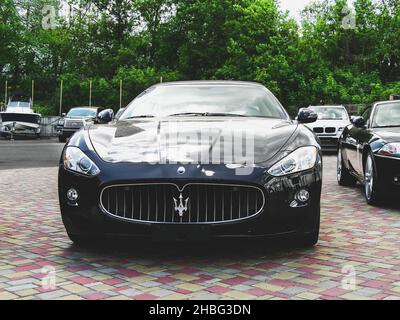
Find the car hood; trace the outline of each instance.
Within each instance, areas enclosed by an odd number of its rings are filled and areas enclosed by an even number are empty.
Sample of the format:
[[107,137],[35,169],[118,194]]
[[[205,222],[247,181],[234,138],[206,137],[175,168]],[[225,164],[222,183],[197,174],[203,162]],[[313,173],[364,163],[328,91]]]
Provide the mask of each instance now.
[[375,133],[388,143],[395,142],[400,142],[400,127],[395,127],[391,128],[375,128],[373,129]]
[[202,163],[225,164],[254,164],[263,162],[273,157],[285,144],[294,132],[297,126],[290,121],[285,120],[253,118],[249,119],[237,118],[188,118],[174,119],[164,120],[149,119],[133,120],[122,120],[106,125],[98,125],[92,126],[88,129],[91,142],[98,156],[107,162],[160,163]]

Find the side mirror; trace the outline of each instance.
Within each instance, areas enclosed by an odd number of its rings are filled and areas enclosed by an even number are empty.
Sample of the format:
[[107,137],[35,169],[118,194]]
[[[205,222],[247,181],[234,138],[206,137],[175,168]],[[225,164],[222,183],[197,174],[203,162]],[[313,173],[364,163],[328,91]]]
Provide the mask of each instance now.
[[62,112],[61,117],[65,117],[66,115],[66,113],[63,113]]
[[104,124],[108,123],[112,121],[114,116],[114,113],[112,109],[107,109],[100,112],[97,117],[98,121],[98,123],[103,124]]
[[301,108],[298,113],[297,118],[298,123],[303,123],[303,124],[316,122],[318,118],[318,115],[314,112],[306,108]]
[[359,116],[355,117],[354,116],[351,120],[351,122],[355,127],[360,128],[364,128],[366,124],[366,123],[363,117]]

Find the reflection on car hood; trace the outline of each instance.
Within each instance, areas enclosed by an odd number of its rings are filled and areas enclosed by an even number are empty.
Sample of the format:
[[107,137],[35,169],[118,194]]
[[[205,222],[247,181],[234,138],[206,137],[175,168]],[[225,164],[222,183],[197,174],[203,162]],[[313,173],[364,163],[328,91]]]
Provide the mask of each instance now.
[[203,163],[211,163],[228,164],[251,164],[263,162],[271,158],[284,146],[295,130],[297,126],[290,121],[285,121],[277,119],[241,118],[189,118],[124,120],[115,122],[108,125],[97,125],[89,128],[89,135],[93,146],[98,155],[106,162],[130,162],[137,163],[141,162],[168,163],[172,162]]
[[376,134],[378,135],[388,143],[393,142],[400,142],[400,127],[394,127],[392,128],[375,128],[373,129]]

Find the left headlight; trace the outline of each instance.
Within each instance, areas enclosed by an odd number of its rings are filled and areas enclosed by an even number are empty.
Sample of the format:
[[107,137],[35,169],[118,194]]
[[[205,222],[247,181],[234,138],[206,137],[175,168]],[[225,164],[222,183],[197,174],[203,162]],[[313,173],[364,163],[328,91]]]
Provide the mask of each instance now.
[[93,161],[77,147],[67,147],[64,153],[63,161],[64,165],[64,168],[73,171],[86,175],[90,176],[94,176],[100,173],[99,169]]
[[379,155],[390,157],[400,157],[400,143],[387,143],[389,144],[384,145],[378,152]]
[[295,173],[311,169],[315,166],[317,159],[318,151],[316,147],[312,146],[305,147],[301,147],[297,149],[275,164],[268,170],[268,173],[274,176],[283,176],[289,174]]
[[61,119],[58,121],[58,125],[63,126],[64,124],[64,119]]

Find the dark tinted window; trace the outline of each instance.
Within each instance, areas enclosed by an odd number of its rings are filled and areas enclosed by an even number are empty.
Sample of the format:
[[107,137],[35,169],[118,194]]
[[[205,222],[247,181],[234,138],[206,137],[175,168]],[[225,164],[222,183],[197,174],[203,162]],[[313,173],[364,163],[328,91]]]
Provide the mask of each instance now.
[[364,112],[362,116],[365,121],[367,122],[369,119],[371,114],[372,108],[370,107],[368,107]]

